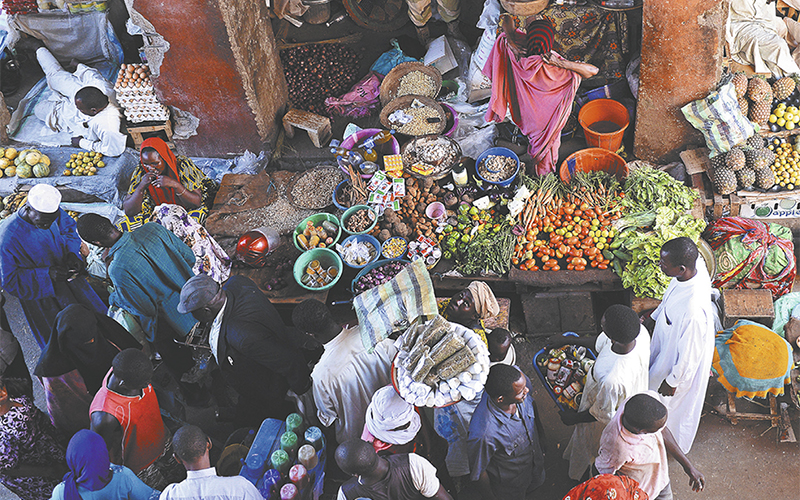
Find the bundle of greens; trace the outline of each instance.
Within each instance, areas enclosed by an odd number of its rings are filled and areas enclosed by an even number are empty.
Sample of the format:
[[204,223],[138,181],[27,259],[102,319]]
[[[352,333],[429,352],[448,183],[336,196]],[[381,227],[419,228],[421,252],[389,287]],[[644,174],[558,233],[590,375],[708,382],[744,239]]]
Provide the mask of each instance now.
[[681,212],[691,209],[695,200],[699,196],[697,192],[673,178],[667,172],[654,168],[648,164],[642,164],[631,169],[624,184],[625,199],[620,203],[632,213],[653,210],[658,207],[669,207]]
[[502,276],[509,270],[514,249],[515,237],[512,233],[512,229],[508,224],[504,224],[498,233],[487,229],[479,231],[455,259],[455,269],[463,275],[475,275],[483,273],[494,273]]
[[[686,213],[670,207],[660,206],[653,211],[641,212],[632,216],[642,222],[649,219],[650,214],[654,214],[652,230],[642,230],[638,223],[622,222],[618,225],[629,224],[627,228],[622,229],[610,246],[615,258],[612,265],[617,274],[622,278],[623,286],[632,288],[636,296],[641,297],[661,298],[671,280],[660,269],[659,264],[661,247],[665,242],[674,238],[685,236],[697,242],[706,225],[704,219],[697,219]],[[625,221],[624,217],[618,221]]]

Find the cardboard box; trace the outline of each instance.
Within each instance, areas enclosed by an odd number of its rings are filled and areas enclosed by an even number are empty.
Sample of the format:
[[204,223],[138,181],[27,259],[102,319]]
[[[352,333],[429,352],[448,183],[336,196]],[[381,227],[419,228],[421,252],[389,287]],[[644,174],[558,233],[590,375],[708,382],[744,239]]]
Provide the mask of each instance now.
[[424,58],[424,64],[428,66],[433,66],[440,71],[443,75],[454,68],[458,65],[446,36],[442,36],[432,41]]

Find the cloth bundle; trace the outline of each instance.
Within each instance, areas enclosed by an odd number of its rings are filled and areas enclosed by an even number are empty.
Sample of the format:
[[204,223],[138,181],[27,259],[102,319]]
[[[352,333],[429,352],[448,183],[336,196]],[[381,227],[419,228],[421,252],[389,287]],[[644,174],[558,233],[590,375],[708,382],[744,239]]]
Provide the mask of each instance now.
[[377,108],[379,103],[380,87],[382,78],[376,73],[371,71],[362,80],[358,82],[346,93],[340,97],[329,97],[325,99],[325,105],[328,112],[332,114],[354,118],[361,118],[371,115]]
[[717,271],[712,285],[717,288],[727,288],[748,289],[763,288],[771,291],[774,300],[790,292],[796,275],[796,265],[791,230],[777,224],[767,224],[763,222],[739,217],[724,217],[709,225],[706,231],[705,238],[714,250],[717,263]]

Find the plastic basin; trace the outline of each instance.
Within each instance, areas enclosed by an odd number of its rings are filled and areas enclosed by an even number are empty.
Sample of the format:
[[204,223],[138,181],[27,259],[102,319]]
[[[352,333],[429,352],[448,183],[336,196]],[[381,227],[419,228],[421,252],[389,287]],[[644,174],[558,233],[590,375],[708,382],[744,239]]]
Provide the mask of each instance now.
[[[492,147],[480,154],[476,160],[476,170],[480,178],[485,182],[503,187],[510,185],[514,180],[518,174],[520,169],[520,162],[517,154],[508,148],[500,147]],[[503,156],[511,158],[516,161],[516,169],[512,175],[508,179],[501,181],[490,181],[485,179],[480,173],[479,168],[478,168],[482,161],[490,155],[499,156]]]
[[382,259],[374,262],[366,266],[362,269],[358,273],[355,278],[351,282],[350,291],[355,294],[355,285],[359,279],[368,273],[369,271],[385,264],[401,261],[410,264],[410,261],[406,259]]
[[[383,243],[381,251],[381,256],[385,259],[402,259],[405,255],[408,248],[408,240],[402,237],[398,236],[392,236]],[[403,249],[399,255],[393,257],[385,254],[388,244],[392,241],[401,241]]]
[[[346,231],[344,232],[350,235],[363,234],[369,233],[376,225],[378,219],[377,215],[374,210],[370,207],[366,205],[356,205],[346,210],[342,216],[341,221],[342,221],[340,229]],[[372,223],[368,228],[363,231],[358,232],[354,232],[347,230],[345,226],[345,222],[349,219],[350,216],[362,209],[366,209],[372,212],[375,216]]]
[[[617,101],[610,99],[595,99],[585,104],[580,110],[578,120],[583,129],[587,145],[591,147],[598,147],[615,152],[620,148],[624,134],[630,120],[627,108]],[[592,131],[589,127],[599,122],[612,122],[620,128],[616,131],[605,133]]]
[[588,148],[574,153],[565,159],[559,167],[559,175],[562,181],[566,183],[570,181],[572,174],[577,171],[583,172],[596,171],[604,171],[610,174],[615,175],[620,182],[627,176],[628,169],[624,159],[615,153],[609,150],[601,148]]
[[[315,248],[305,252],[298,257],[293,268],[293,276],[298,285],[305,289],[312,291],[321,291],[329,289],[337,283],[341,276],[343,269],[343,262],[337,253],[327,248]],[[319,260],[321,268],[326,269],[333,267],[337,268],[337,273],[334,279],[329,283],[321,287],[310,287],[303,284],[301,280],[308,265],[315,260]]]
[[354,241],[371,244],[374,247],[376,252],[374,257],[369,261],[362,265],[354,265],[347,262],[341,254],[341,251],[339,254],[345,266],[356,269],[361,269],[377,260],[381,255],[381,244],[376,238],[368,234],[350,235],[342,241],[341,245],[344,246],[349,242]]
[[[360,130],[352,134],[343,140],[340,146],[345,149],[349,150],[355,147],[357,143],[375,135],[383,130],[378,128],[369,128]],[[400,154],[400,145],[395,136],[393,136],[391,140],[386,143],[382,144],[376,146],[376,152],[380,155],[385,155]],[[362,174],[362,178],[367,179],[371,178],[373,176]],[[345,169],[341,169],[347,174],[350,175]]]
[[324,221],[327,220],[337,225],[339,229],[331,245],[331,246],[338,242],[342,232],[341,224],[338,218],[332,214],[324,213],[319,213],[310,216],[303,220],[296,228],[293,233],[293,241],[296,248],[302,252],[306,251],[300,245],[297,238],[298,235],[303,233],[307,222],[311,221],[315,227],[319,225]]

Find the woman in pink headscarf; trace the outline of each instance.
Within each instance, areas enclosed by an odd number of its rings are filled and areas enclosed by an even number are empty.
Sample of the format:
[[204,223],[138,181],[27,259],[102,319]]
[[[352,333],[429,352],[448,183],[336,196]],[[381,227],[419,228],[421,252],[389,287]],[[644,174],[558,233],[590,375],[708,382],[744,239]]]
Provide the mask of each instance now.
[[598,68],[588,63],[568,61],[552,50],[555,29],[552,22],[546,19],[528,21],[525,33],[516,29],[512,17],[504,14],[501,19],[503,32],[498,38],[482,71],[492,80],[492,94],[486,116],[486,121],[503,121],[509,109],[513,121],[529,139],[528,152],[534,160],[536,174],[543,175],[555,170],[560,142],[560,134],[569,116],[575,95],[582,79],[597,74]]

